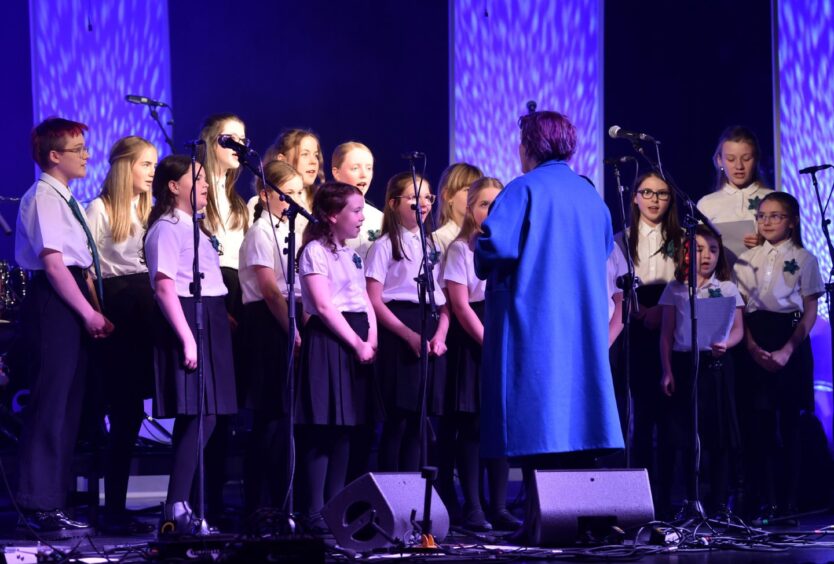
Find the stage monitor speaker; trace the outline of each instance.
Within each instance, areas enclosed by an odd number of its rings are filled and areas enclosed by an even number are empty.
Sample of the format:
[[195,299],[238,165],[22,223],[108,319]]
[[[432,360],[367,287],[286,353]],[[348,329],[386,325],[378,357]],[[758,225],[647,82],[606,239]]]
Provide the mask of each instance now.
[[645,469],[624,470],[534,471],[533,523],[530,531],[532,544],[542,546],[566,546],[574,544],[578,540],[600,539],[613,532],[615,526],[623,529],[644,524],[655,519],[648,473]]
[[[385,536],[403,541],[407,544],[413,541],[411,537],[415,528],[411,521],[412,512],[416,511],[415,521],[422,520],[426,483],[419,473],[383,473],[376,472],[363,475],[349,484],[329,501],[320,512],[339,546],[362,552],[393,545]],[[432,532],[436,541],[441,541],[447,536],[449,528],[448,512],[436,491],[432,487],[431,506]]]

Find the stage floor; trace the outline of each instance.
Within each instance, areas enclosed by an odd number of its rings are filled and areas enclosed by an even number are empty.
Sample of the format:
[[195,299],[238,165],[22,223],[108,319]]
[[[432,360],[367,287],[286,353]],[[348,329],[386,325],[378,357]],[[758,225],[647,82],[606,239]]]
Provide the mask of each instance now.
[[[725,538],[709,538],[709,545],[698,549],[682,549],[640,546],[635,548],[631,541],[634,531],[624,545],[581,549],[522,548],[505,544],[495,538],[483,537],[479,539],[459,534],[450,535],[441,545],[447,554],[430,555],[378,555],[362,560],[385,561],[398,560],[444,562],[493,562],[510,561],[518,563],[549,561],[621,562],[712,563],[747,562],[751,563],[764,562],[786,563],[805,562],[821,563],[834,561],[834,530],[829,534],[819,533],[822,529],[834,523],[834,513],[830,512],[806,517],[789,533],[774,534],[786,529],[772,528],[766,529],[773,534],[769,537],[761,537],[757,545],[742,541],[734,545]],[[88,539],[80,539],[51,543],[54,547],[71,557],[64,561],[104,562],[136,562],[155,561],[149,548],[154,537],[119,537],[95,536]],[[14,529],[14,515],[5,511],[2,515],[3,535],[2,541],[7,562],[34,562],[39,550],[42,558],[51,553],[51,548],[34,542],[14,539],[7,533]],[[328,549],[325,562],[341,562],[350,561],[349,557]],[[210,561],[224,554],[230,557],[235,553],[210,546],[206,552],[212,555],[205,560]],[[249,544],[250,552],[245,556],[221,561],[234,562],[258,562],[261,558],[253,559],[253,544]],[[221,544],[242,546],[241,538],[228,535]],[[309,563],[314,560],[305,557],[289,561]],[[155,517],[149,515],[141,518],[154,523]],[[332,546],[333,538],[324,538],[325,543]]]

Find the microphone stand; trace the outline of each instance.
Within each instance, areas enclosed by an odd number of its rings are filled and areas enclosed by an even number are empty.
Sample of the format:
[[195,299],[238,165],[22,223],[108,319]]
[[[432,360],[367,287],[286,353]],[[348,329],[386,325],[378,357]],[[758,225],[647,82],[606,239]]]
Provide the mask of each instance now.
[[[831,303],[834,296],[834,284],[831,279],[834,278],[834,246],[832,243],[829,228],[831,221],[825,217],[827,205],[823,205],[815,169],[810,172],[820,214],[821,222],[821,228],[826,241],[827,248],[832,265],[828,279],[825,284],[825,290],[830,328],[830,343],[832,354],[832,361],[831,365],[832,373],[832,383],[834,383],[834,323],[832,315],[834,311],[834,304]],[[834,186],[831,190],[834,191]]]
[[197,349],[198,407],[197,411],[198,423],[198,464],[198,486],[197,490],[198,504],[197,522],[192,533],[196,536],[209,536],[211,532],[205,519],[205,479],[204,456],[204,408],[206,392],[206,387],[204,369],[204,340],[203,336],[204,322],[204,313],[202,297],[202,276],[199,258],[200,235],[199,220],[202,216],[197,209],[196,183],[198,174],[197,169],[197,151],[198,143],[190,143],[191,151],[191,167],[192,185],[191,196],[193,232],[193,256],[192,279],[189,289],[195,300],[195,338]]
[[[413,181],[415,200],[414,208],[420,239],[422,254],[420,270],[416,280],[418,288],[418,301],[421,311],[420,389],[419,396],[420,413],[419,418],[419,437],[421,452],[421,472],[426,481],[426,492],[423,511],[423,518],[419,523],[421,531],[422,547],[427,548],[436,548],[432,534],[431,505],[431,492],[432,482],[437,474],[437,468],[428,466],[427,399],[429,362],[428,357],[428,318],[429,314],[435,321],[440,317],[434,295],[435,289],[432,264],[428,250],[428,242],[420,204],[422,177],[419,186],[417,180],[416,160],[421,154],[413,153],[406,157],[409,161]],[[425,169],[425,155],[423,163]]]
[[[287,387],[287,391],[290,402],[288,429],[288,443],[290,447],[290,467],[288,489],[281,508],[286,511],[288,529],[291,533],[295,532],[296,524],[293,518],[294,507],[293,488],[295,469],[294,420],[294,376],[295,364],[294,345],[297,328],[296,321],[295,281],[296,261],[296,218],[299,213],[311,223],[319,222],[292,198],[266,179],[260,157],[253,149],[235,151],[241,164],[262,180],[263,185],[275,191],[279,196],[280,200],[288,204],[288,208],[282,214],[287,217],[289,229],[286,248],[287,262],[286,274],[288,314]],[[280,243],[277,239],[268,199],[266,200],[266,210],[269,215],[276,246],[281,250]],[[256,157],[257,167],[252,161],[251,156]]]
[[[166,142],[171,150],[171,154],[175,154],[176,152],[173,141],[163,125],[160,119],[159,114],[156,108],[152,105],[148,105],[149,111],[150,116],[157,124],[162,132]],[[173,121],[168,120],[169,125],[173,126]]]
[[623,325],[623,369],[626,391],[626,411],[625,464],[627,468],[631,468],[632,416],[632,406],[630,354],[630,330],[632,305],[635,312],[639,312],[639,304],[636,293],[636,288],[639,282],[635,274],[633,259],[627,237],[627,218],[625,210],[625,189],[622,183],[620,170],[618,164],[614,163],[613,168],[616,179],[620,216],[623,227],[624,241],[624,253],[628,272],[617,280],[623,290],[622,315]]
[[699,222],[703,222],[719,238],[720,233],[711,222],[697,207],[695,203],[676,183],[669,172],[663,170],[659,163],[659,146],[655,144],[658,160],[654,161],[637,141],[632,141],[632,147],[664,180],[680,200],[687,211],[684,217],[683,225],[689,246],[688,294],[691,320],[690,327],[691,335],[690,339],[691,370],[693,386],[691,401],[692,411],[693,467],[692,489],[695,499],[686,501],[680,513],[680,520],[684,521],[684,528],[696,522],[707,522],[707,516],[700,496],[700,469],[701,447],[699,431],[699,399],[698,390],[700,355],[697,333],[698,323],[696,309],[697,281],[697,257],[696,228]]

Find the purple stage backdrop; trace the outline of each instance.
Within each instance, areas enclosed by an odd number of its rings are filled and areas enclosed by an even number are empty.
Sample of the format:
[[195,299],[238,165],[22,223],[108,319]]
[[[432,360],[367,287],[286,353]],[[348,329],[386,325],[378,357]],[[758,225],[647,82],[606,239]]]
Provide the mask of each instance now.
[[[171,100],[170,60],[167,1],[122,0],[118,2],[103,0],[30,0],[30,32],[32,60],[33,114],[36,123],[50,116],[60,116],[86,123],[90,128],[86,142],[91,149],[87,178],[73,183],[73,191],[79,200],[87,202],[98,194],[108,168],[107,158],[111,145],[123,135],[139,134],[155,144],[161,156],[170,152],[158,127],[148,115],[148,108],[125,102],[125,94],[138,94],[167,102]],[[163,110],[160,116],[167,121],[169,114]]]
[[454,0],[450,3],[451,65],[450,149],[452,161],[465,161],[481,167],[485,173],[506,183],[520,174],[517,119],[526,111],[526,101],[535,100],[541,110],[554,110],[565,114],[577,126],[578,148],[570,164],[574,170],[589,177],[602,189],[603,114],[602,107],[602,0],[568,0],[557,2],[542,0],[502,0],[484,3],[471,0]]
[[[834,163],[834,2],[830,0],[775,0],[777,20],[775,39],[777,56],[775,78],[775,136],[780,164],[777,168],[777,186],[799,199],[804,244],[819,260],[824,280],[828,281],[832,265],[822,231],[820,214],[810,176],[797,174],[800,168],[822,163]],[[827,303],[822,298],[819,319],[811,336],[814,353],[817,414],[824,425],[828,436],[832,437],[832,390],[830,328]],[[818,173],[824,203],[834,187],[834,169]],[[828,218],[832,215],[829,207]]]

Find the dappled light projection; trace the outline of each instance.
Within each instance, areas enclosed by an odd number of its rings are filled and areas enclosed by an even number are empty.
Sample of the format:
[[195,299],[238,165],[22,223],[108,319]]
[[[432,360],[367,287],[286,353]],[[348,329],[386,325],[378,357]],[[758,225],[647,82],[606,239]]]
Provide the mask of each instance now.
[[[78,199],[86,202],[98,194],[108,167],[107,158],[111,146],[120,137],[132,134],[143,136],[153,142],[161,156],[170,152],[158,127],[148,115],[148,107],[131,104],[125,101],[125,94],[139,94],[167,102],[171,100],[167,1],[122,0],[115,2],[100,0],[30,0],[34,120],[38,122],[49,116],[60,116],[86,123],[90,128],[86,142],[91,149],[86,178],[73,182],[73,189]],[[163,109],[160,116],[167,122],[171,115]]]
[[[778,112],[779,128],[781,189],[792,194],[799,200],[804,244],[819,260],[824,281],[828,281],[832,266],[821,225],[821,219],[810,175],[799,175],[798,169],[823,163],[834,163],[834,1],[778,0],[778,71],[779,105]],[[817,414],[832,436],[831,421],[832,417],[830,327],[827,304],[821,298],[820,317],[811,337],[814,351]],[[824,202],[834,184],[834,169],[817,173]],[[830,205],[826,214],[831,219],[834,209]]]
[[555,110],[567,115],[577,128],[578,148],[570,163],[575,170],[590,177],[601,188],[602,122],[601,86],[602,80],[602,0],[532,1],[506,0],[485,2],[470,0],[453,0],[453,149],[454,159],[478,165],[486,173],[506,182],[521,174],[518,156],[518,117],[526,111],[527,100],[537,101],[539,110]]

